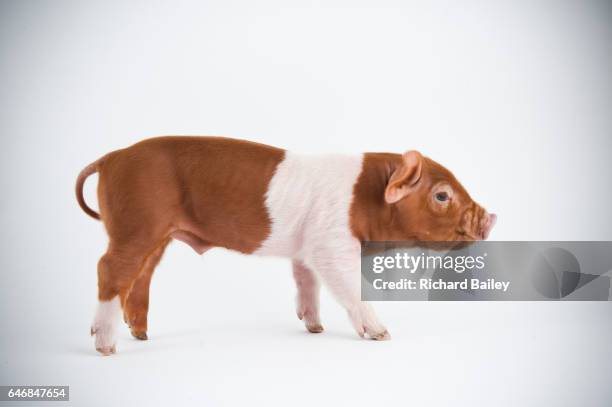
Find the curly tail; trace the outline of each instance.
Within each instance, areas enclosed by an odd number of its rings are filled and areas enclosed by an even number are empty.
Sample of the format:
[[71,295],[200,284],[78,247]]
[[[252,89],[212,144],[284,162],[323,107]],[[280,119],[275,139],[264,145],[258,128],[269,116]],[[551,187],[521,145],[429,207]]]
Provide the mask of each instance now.
[[86,203],[84,199],[83,192],[83,188],[86,178],[94,173],[98,172],[100,162],[102,161],[102,157],[96,161],[90,164],[83,169],[79,174],[76,181],[76,197],[79,205],[86,214],[97,220],[100,220],[100,214],[89,207]]

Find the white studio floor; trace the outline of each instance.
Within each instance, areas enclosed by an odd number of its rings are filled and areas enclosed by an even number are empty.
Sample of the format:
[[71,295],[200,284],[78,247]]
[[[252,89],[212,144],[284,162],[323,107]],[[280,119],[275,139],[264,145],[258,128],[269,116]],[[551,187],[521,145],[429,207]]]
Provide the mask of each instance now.
[[[64,289],[55,303],[17,303],[22,293],[13,294],[15,318],[4,322],[0,360],[3,384],[50,384],[70,386],[71,406],[130,405],[134,406],[201,405],[205,406],[244,405],[292,406],[323,405],[387,405],[605,406],[611,395],[612,359],[612,303],[380,303],[374,304],[394,337],[389,343],[358,339],[340,307],[324,292],[321,313],[326,332],[316,335],[305,332],[293,311],[293,287],[287,263],[279,260],[254,260],[218,250],[200,258],[175,242],[170,248],[154,278],[148,342],[132,340],[126,327],[121,328],[117,354],[105,358],[95,353],[88,329],[95,303],[95,271],[83,271],[82,282]],[[50,267],[38,281],[53,287],[53,274],[61,271]],[[224,272],[205,269],[214,263],[229,266]],[[267,265],[267,270],[249,270],[249,265]],[[179,262],[184,269],[174,270]]]

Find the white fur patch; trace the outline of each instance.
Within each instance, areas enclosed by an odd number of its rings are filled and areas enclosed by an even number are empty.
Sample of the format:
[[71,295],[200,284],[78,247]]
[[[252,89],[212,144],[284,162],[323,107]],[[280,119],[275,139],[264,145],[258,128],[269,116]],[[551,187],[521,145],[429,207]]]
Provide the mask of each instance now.
[[287,152],[285,158],[278,166],[269,186],[266,196],[266,205],[272,221],[271,233],[254,254],[301,258],[309,257],[315,248],[325,244],[329,247],[340,245],[354,245],[357,240],[353,238],[350,228],[349,212],[353,198],[354,186],[362,170],[363,156],[321,155],[301,155]]
[[97,309],[92,327],[92,331],[95,335],[96,348],[105,352],[113,350],[116,342],[116,334],[117,326],[121,318],[121,305],[119,296],[115,296],[114,298],[108,301],[100,301]]
[[374,339],[389,339],[389,335],[384,326],[380,323],[371,307],[360,300],[360,242],[353,236],[350,226],[350,212],[355,184],[362,171],[363,156],[353,157],[335,155],[309,156],[287,153],[285,159],[279,165],[270,183],[266,197],[266,205],[272,220],[271,234],[254,254],[290,257],[299,261],[317,274],[347,311],[354,327],[360,336],[367,335]]

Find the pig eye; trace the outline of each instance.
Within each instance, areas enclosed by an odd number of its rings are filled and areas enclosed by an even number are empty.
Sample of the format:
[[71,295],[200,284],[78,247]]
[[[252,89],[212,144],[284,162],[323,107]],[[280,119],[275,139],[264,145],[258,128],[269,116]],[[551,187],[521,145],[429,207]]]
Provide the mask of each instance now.
[[439,192],[434,195],[434,196],[436,200],[440,202],[444,202],[448,201],[449,197],[449,196],[447,192]]

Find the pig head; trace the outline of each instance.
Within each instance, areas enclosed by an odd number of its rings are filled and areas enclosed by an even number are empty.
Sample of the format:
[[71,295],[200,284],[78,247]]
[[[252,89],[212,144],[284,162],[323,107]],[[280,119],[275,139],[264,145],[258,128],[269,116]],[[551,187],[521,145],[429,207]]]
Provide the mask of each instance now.
[[416,151],[409,151],[403,154],[369,153],[364,156],[364,169],[355,187],[355,197],[351,213],[353,233],[361,240],[443,242],[486,240],[496,221],[496,214],[490,214],[473,200],[466,190],[450,171],[438,163],[422,155]]

